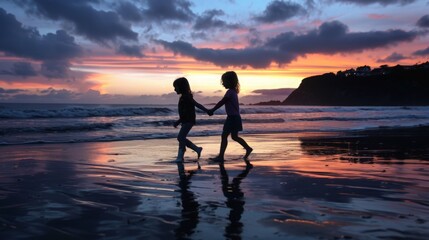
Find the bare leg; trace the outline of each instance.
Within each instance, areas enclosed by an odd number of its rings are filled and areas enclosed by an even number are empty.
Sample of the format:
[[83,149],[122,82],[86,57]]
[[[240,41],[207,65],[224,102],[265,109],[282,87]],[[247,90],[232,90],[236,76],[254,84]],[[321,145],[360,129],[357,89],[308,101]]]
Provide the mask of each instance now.
[[177,139],[179,143],[179,149],[178,156],[176,160],[177,161],[179,161],[179,159],[182,159],[183,162],[184,154],[186,150],[187,141],[189,141],[187,138],[187,136],[193,125],[192,123],[182,123],[181,129],[179,131],[179,135],[178,133]]
[[198,159],[200,158],[202,150],[204,149],[201,147],[196,146],[194,143],[187,139],[185,139],[186,145],[188,147],[195,151],[197,153]]
[[246,149],[246,152],[243,158],[243,159],[247,160],[247,159],[253,150],[254,149],[250,147],[244,139],[238,136],[238,132],[235,132],[231,134],[233,140],[237,142],[241,145]]
[[227,133],[223,132],[221,138],[221,142],[219,155],[215,158],[213,159],[220,162],[224,161],[224,156],[228,143],[228,137],[230,133]]

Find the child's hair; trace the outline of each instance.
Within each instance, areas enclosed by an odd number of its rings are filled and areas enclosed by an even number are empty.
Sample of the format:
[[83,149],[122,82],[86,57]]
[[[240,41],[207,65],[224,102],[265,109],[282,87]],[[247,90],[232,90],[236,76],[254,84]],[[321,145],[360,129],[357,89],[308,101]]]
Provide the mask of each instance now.
[[240,86],[237,74],[233,71],[228,71],[223,74],[221,78],[222,80],[223,85],[227,88],[230,89],[232,88],[236,90],[236,91],[238,94],[240,90]]
[[192,93],[188,80],[184,77],[180,77],[182,78],[178,78],[173,82],[173,86],[179,90],[177,91],[181,94],[192,94]]

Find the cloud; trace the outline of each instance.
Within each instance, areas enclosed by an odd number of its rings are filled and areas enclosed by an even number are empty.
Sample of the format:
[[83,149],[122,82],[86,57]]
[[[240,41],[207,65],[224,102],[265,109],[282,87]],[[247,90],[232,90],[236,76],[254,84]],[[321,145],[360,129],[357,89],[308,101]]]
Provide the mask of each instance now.
[[[4,70],[0,73],[10,75],[10,77],[1,80],[4,82],[29,82],[41,84],[48,84],[52,86],[68,86],[73,89],[85,90],[97,85],[96,84],[86,80],[87,73],[70,70],[70,61],[83,55],[83,50],[79,45],[75,43],[75,39],[62,30],[59,30],[54,33],[48,33],[42,36],[37,29],[25,27],[17,20],[14,15],[7,13],[4,9],[0,8],[0,33],[2,37],[0,39],[0,51],[8,55],[16,56],[22,58],[40,61],[40,68],[35,68],[29,63],[24,61],[13,63],[6,61],[4,63],[9,65],[8,70]],[[31,76],[30,80],[22,79]],[[54,82],[50,79],[58,79]]]
[[429,54],[429,46],[428,48],[420,50],[417,51],[413,53],[413,55],[420,56],[428,56]]
[[295,90],[295,88],[282,88],[278,89],[260,89],[252,91],[252,93],[261,94],[259,95],[274,96],[279,96],[277,95],[284,96],[289,95],[291,92]]
[[75,32],[84,36],[92,40],[104,43],[108,41],[115,40],[118,38],[137,41],[138,34],[131,29],[131,26],[120,20],[119,16],[116,12],[97,10],[92,7],[89,3],[90,1],[81,0],[69,1],[45,0],[35,0],[33,1],[24,1],[27,6],[37,13],[47,18],[54,20],[62,20],[73,24]]
[[306,10],[301,5],[289,1],[285,2],[285,1],[276,0],[274,1],[273,1],[269,4],[261,15],[255,17],[254,19],[260,22],[267,23],[271,23],[275,22],[284,21],[299,15],[302,15],[306,13]]
[[197,60],[209,62],[222,67],[232,66],[241,67],[248,65],[254,68],[266,68],[273,62],[277,62],[278,64],[287,63],[293,60],[296,56],[291,54],[283,53],[273,49],[257,48],[231,49],[196,48],[189,43],[182,41],[167,42],[167,41],[158,40],[157,42],[176,54],[192,57]]
[[361,5],[379,4],[384,6],[394,4],[399,4],[404,5],[409,4],[415,2],[415,0],[334,0],[332,1],[338,2],[354,4]]
[[137,45],[132,45],[120,44],[116,52],[119,54],[132,57],[136,57],[140,58],[144,56],[141,52],[141,47]]
[[0,101],[5,102],[10,102],[19,103],[23,102],[42,103],[50,103],[54,102],[59,103],[80,103],[113,104],[140,104],[144,103],[167,104],[177,103],[179,98],[177,94],[172,92],[172,93],[160,95],[134,95],[134,96],[118,94],[103,94],[96,90],[88,89],[90,90],[78,92],[66,89],[56,89],[51,87],[46,89],[36,91],[31,93],[26,90],[20,89],[6,89],[0,88]]
[[389,62],[397,62],[408,58],[406,57],[401,54],[395,52],[383,59],[380,59],[376,61],[380,63]]
[[27,77],[37,76],[38,75],[37,71],[33,68],[32,64],[28,62],[17,62],[13,64],[11,70],[4,70],[0,71],[0,74],[3,75],[10,75],[22,77],[26,78]]
[[417,22],[417,26],[424,28],[429,28],[429,15],[425,15],[421,17]]
[[133,4],[129,2],[120,2],[118,6],[117,7],[117,13],[124,19],[129,21],[138,22],[142,21],[143,19],[142,11]]
[[319,28],[300,35],[290,32],[286,32],[268,40],[263,44],[256,47],[250,47],[239,49],[230,48],[226,49],[200,48],[195,47],[189,43],[182,41],[177,41],[169,42],[161,40],[155,41],[176,54],[191,57],[200,61],[210,62],[218,66],[225,67],[231,66],[238,67],[250,66],[254,68],[266,68],[272,63],[276,63],[280,65],[289,63],[298,57],[313,53],[329,54],[359,52],[366,50],[390,46],[404,42],[409,42],[413,40],[424,33],[411,31],[395,30],[364,32],[349,33],[346,25],[338,21],[323,23]]
[[56,60],[58,61],[46,61],[42,63],[41,68],[41,74],[46,77],[49,78],[66,78],[69,76],[70,70],[70,63],[67,61],[62,61]]
[[230,29],[235,29],[240,27],[240,25],[236,24],[229,24],[223,20],[215,19],[216,16],[221,16],[225,14],[222,10],[208,10],[210,11],[205,11],[202,15],[197,17],[195,23],[193,27],[196,30],[206,30],[215,28]]
[[292,32],[283,33],[269,40],[266,45],[273,47],[279,47],[282,51],[295,53],[300,55],[311,53],[333,54],[337,53],[360,52],[365,50],[389,46],[403,42],[410,42],[423,33],[411,31],[396,30],[378,31],[349,33],[346,25],[338,21],[333,21],[324,23],[317,29],[302,35],[297,35]]
[[56,33],[49,33],[45,35],[41,35],[36,29],[23,27],[21,23],[17,21],[14,15],[7,13],[4,9],[0,8],[0,32],[2,37],[0,39],[0,50],[8,54],[20,57],[31,58],[37,60],[61,60],[73,58],[82,55],[82,48],[74,42],[74,38],[62,30],[56,31]]
[[160,22],[172,20],[184,22],[189,22],[193,19],[195,15],[190,8],[191,4],[189,1],[185,0],[147,0],[147,8],[142,10],[143,15],[145,20],[157,22],[162,23]]
[[26,90],[20,89],[5,89],[0,87],[0,94],[14,94],[24,92],[26,92]]
[[296,89],[294,88],[281,88],[279,89],[260,89],[252,91],[250,95],[242,96],[240,100],[242,103],[246,103],[248,104],[271,101],[281,101],[285,100],[290,93]]

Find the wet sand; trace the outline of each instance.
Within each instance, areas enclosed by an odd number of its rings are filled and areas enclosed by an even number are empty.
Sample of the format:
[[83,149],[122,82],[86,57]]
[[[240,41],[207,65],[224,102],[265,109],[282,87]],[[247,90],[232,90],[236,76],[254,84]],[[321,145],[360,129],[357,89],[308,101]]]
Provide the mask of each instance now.
[[236,143],[230,140],[224,165],[211,162],[207,159],[216,155],[219,145],[219,137],[197,137],[191,138],[195,143],[204,147],[200,170],[195,162],[196,154],[191,151],[186,152],[185,164],[172,163],[177,149],[176,139],[94,143],[56,144],[0,147],[0,239],[284,239],[429,239],[429,135],[427,130],[400,131],[387,129],[382,131],[360,132],[353,134],[282,134],[242,135],[255,150],[250,157],[253,167],[247,166],[241,158],[245,151]]

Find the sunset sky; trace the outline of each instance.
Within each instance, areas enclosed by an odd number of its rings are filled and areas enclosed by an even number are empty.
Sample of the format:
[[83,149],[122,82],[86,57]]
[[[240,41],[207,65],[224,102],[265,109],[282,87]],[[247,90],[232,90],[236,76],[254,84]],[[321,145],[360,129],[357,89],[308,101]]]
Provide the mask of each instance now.
[[217,101],[224,92],[219,79],[223,72],[233,70],[237,71],[242,86],[240,96],[242,103],[252,103],[271,100],[284,100],[291,90],[298,87],[302,79],[309,76],[368,65],[374,68],[384,64],[391,65],[410,65],[429,61],[429,0],[318,0],[296,1],[196,0],[72,0],[1,0],[0,8],[0,102],[110,103],[166,104],[176,103],[178,96],[173,92],[172,82],[179,77],[187,77],[198,101],[208,103]]

